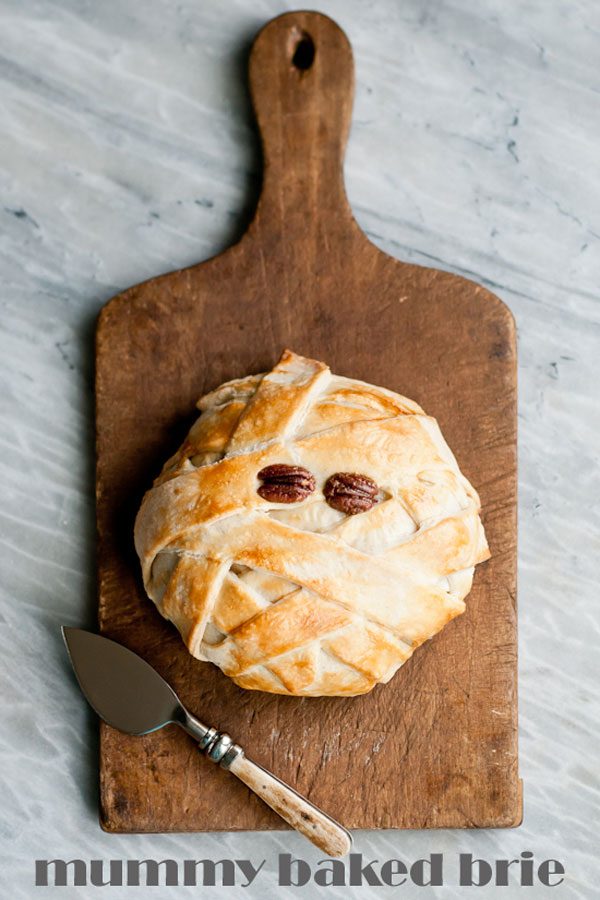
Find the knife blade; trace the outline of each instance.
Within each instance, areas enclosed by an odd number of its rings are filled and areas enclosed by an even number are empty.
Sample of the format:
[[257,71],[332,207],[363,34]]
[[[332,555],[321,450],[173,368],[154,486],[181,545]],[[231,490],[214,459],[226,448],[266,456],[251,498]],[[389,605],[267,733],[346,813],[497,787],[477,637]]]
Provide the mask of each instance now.
[[142,658],[122,645],[105,637],[81,629],[63,626],[62,631],[69,656],[81,690],[96,713],[111,726],[126,733],[140,736],[157,730],[168,724],[175,723],[197,741],[200,751],[237,777],[289,824],[330,856],[342,856],[349,852],[352,842],[351,834],[337,822],[284,782],[245,756],[244,751],[226,734],[204,724],[186,709],[171,686]]

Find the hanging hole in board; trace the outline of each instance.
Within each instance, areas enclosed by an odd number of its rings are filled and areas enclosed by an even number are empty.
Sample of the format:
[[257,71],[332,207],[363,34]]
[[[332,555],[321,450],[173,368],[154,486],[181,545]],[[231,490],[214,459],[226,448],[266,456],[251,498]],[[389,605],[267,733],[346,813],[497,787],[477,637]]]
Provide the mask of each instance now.
[[301,71],[307,71],[313,65],[315,54],[315,48],[314,43],[310,35],[305,32],[301,32],[295,40],[292,59],[292,65],[297,69]]

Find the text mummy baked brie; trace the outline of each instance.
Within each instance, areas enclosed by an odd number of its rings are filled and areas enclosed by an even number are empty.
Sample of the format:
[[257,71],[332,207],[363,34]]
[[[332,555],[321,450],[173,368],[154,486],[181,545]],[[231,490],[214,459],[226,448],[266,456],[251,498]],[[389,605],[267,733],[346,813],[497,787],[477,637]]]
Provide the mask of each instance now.
[[332,374],[326,364],[286,351],[271,372],[228,382],[199,400],[200,417],[144,499],[135,524],[135,540],[147,592],[162,614],[177,626],[191,655],[215,663],[241,687],[294,695],[357,695],[389,680],[415,649],[465,609],[464,598],[470,589],[475,565],[489,557],[477,494],[461,472],[436,423],[417,404],[388,390]]

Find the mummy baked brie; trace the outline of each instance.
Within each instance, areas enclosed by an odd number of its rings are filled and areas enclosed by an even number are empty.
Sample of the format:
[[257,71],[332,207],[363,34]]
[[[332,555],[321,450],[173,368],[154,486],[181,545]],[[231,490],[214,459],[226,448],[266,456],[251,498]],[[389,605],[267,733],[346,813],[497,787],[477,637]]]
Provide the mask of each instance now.
[[285,351],[277,365],[268,373],[228,382],[199,400],[200,415],[179,451],[168,461],[153,487],[145,496],[135,524],[135,539],[147,592],[163,616],[175,624],[192,656],[215,663],[242,688],[294,695],[359,695],[390,679],[416,648],[465,610],[464,598],[470,590],[475,565],[489,557],[477,493],[461,472],[436,423],[417,404],[386,389],[332,374],[326,364]]

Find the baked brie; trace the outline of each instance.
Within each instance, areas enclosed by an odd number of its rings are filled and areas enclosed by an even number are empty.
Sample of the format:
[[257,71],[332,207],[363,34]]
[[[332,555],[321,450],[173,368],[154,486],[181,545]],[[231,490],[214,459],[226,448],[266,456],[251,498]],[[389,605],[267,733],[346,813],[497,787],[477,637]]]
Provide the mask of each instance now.
[[390,679],[416,648],[464,611],[476,564],[489,557],[477,493],[461,472],[435,421],[414,402],[386,389],[332,374],[326,364],[286,351],[271,372],[230,381],[199,400],[200,415],[183,444],[145,496],[135,523],[135,541],[147,593],[164,617],[174,623],[193,657],[214,663],[241,688],[301,696],[359,695]]

